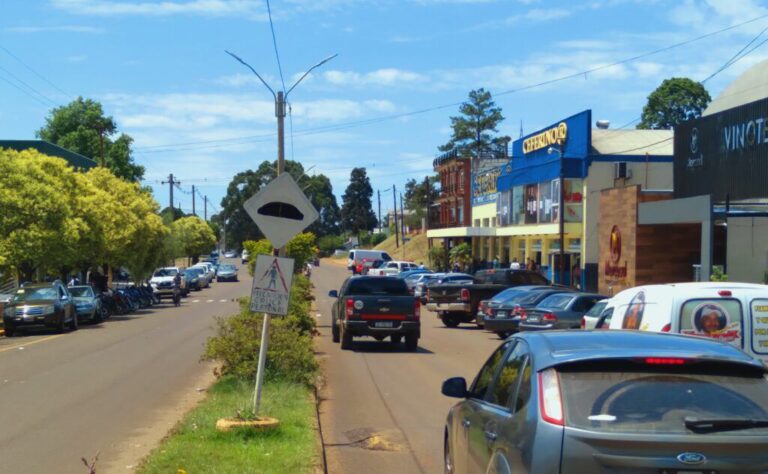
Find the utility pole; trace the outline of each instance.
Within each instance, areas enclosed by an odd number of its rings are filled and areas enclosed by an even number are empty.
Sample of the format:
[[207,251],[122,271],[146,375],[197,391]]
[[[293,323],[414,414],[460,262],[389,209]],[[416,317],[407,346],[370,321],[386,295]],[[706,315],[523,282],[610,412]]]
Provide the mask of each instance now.
[[397,186],[393,185],[393,199],[394,205],[393,209],[394,219],[394,223],[396,242],[396,248],[398,248],[400,244],[399,245],[398,228],[397,205],[397,200],[396,187]]
[[173,174],[171,173],[168,178],[168,181],[161,182],[161,184],[169,184],[169,193],[170,191],[169,201],[170,211],[171,209],[172,220],[175,220],[174,205],[173,197],[174,195],[173,190],[175,185],[181,184],[181,181],[176,181]]
[[383,232],[382,231],[381,209],[381,194],[380,190],[377,190],[378,208],[378,213],[379,233]]
[[208,199],[207,201],[207,196],[208,195],[204,196],[204,220],[207,221],[207,205]]
[[564,216],[565,212],[564,205],[564,189],[565,185],[564,180],[564,168],[563,145],[559,143],[560,165],[560,173],[559,178],[560,182],[559,191],[559,237],[560,241],[559,256],[559,263],[560,285],[567,285],[564,281],[565,272],[564,257],[564,244],[565,246],[564,238]]
[[403,260],[405,260],[405,245],[406,241],[405,234],[406,236],[405,227],[404,217],[403,204],[403,196],[404,195],[400,194],[400,201],[401,229],[401,233],[403,244]]
[[196,216],[195,197],[195,187],[196,186],[192,185],[192,214]]

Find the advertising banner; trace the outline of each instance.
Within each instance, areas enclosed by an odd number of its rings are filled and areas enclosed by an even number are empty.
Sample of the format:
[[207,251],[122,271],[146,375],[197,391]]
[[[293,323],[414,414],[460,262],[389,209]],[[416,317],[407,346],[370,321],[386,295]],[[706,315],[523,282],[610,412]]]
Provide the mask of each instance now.
[[536,224],[538,221],[538,206],[539,202],[538,195],[538,184],[525,186],[525,200],[526,204],[525,215],[525,224]]

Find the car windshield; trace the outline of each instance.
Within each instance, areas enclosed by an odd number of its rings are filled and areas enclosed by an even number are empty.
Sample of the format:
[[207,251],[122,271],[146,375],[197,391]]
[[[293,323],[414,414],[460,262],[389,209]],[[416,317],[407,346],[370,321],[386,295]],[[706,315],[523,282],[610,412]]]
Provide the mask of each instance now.
[[19,289],[14,297],[14,302],[20,302],[38,300],[57,300],[57,292],[55,288],[49,287],[44,288],[25,288]]
[[[768,419],[768,382],[764,377],[751,374],[740,374],[740,368],[714,369],[712,365],[693,367],[680,366],[670,367],[653,366],[639,367],[615,364],[595,364],[582,370],[578,367],[559,370],[567,426],[593,431],[609,432],[671,434],[692,434],[685,426],[686,418],[709,419]],[[719,433],[730,436],[768,434],[768,428],[753,428]]]
[[226,265],[222,265],[219,267],[219,271],[235,271],[236,269],[237,268],[233,265],[228,265],[228,264]]
[[350,282],[349,287],[346,293],[350,295],[398,295],[409,296],[410,294],[404,281],[399,279],[391,278],[369,278],[365,279],[354,280]]
[[204,268],[196,267],[190,267],[192,268],[188,269],[188,272],[192,272],[193,274],[198,275],[205,273],[206,270]]
[[176,269],[168,269],[164,268],[156,271],[153,276],[156,277],[170,277],[174,276],[178,273]]
[[599,317],[607,304],[607,301],[601,301],[592,306],[592,307],[586,314],[585,312],[585,316],[594,317]]
[[199,274],[199,273],[193,270],[188,270],[184,272],[184,273],[187,278],[197,278]]
[[77,286],[75,287],[70,287],[69,290],[70,294],[74,297],[93,297],[94,295],[92,288],[88,286]]
[[554,294],[549,296],[542,300],[539,304],[542,308],[557,309],[562,309],[566,308],[571,301],[576,297],[571,294]]

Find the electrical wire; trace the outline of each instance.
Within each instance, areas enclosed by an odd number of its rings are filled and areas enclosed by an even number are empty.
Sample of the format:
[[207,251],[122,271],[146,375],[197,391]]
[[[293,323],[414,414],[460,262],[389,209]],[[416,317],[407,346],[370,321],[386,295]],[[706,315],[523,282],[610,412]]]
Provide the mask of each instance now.
[[[746,53],[745,52],[744,56],[739,57],[743,52],[768,30],[768,26],[762,30],[743,47],[727,61],[718,69],[708,76],[708,77],[701,81],[702,84],[708,81],[727,68],[734,64],[745,56],[754,51],[754,48]],[[758,47],[766,41],[761,42],[757,47]]]
[[42,105],[46,107],[50,107],[50,104],[41,99],[34,95],[29,92],[15,83],[0,75],[0,80],[5,82],[17,89]]
[[41,74],[35,70],[20,58],[9,50],[4,46],[0,44],[0,49],[13,58],[26,68],[28,70],[69,99],[73,99],[73,96],[65,91]]
[[280,76],[283,90],[284,93],[286,89],[282,69],[276,38],[272,17],[271,10],[270,1],[266,0],[266,2],[272,38]]
[[[493,95],[497,97],[526,91],[583,76],[612,67],[625,64],[665,52],[753,23],[762,19],[768,18],[768,13],[742,22],[677,43],[610,63],[555,78],[500,92]],[[412,111],[331,125],[311,128],[294,132],[298,136],[302,136],[341,130],[424,114],[461,105],[463,101],[429,107]],[[193,148],[195,149],[218,148],[232,144],[239,144],[257,142],[276,137],[275,132],[264,135],[245,136],[234,138],[160,145],[134,148],[137,152],[152,153],[158,153],[160,148],[178,148],[170,151],[186,151],[182,147],[196,145],[211,145]]]

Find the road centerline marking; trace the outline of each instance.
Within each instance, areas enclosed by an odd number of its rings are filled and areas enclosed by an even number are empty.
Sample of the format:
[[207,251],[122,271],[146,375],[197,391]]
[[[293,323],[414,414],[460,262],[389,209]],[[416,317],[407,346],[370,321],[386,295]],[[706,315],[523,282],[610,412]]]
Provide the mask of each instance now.
[[66,334],[57,334],[59,335],[54,335],[26,343],[22,343],[0,349],[0,353],[8,351],[22,347],[26,347],[31,345],[58,338],[63,336]]

